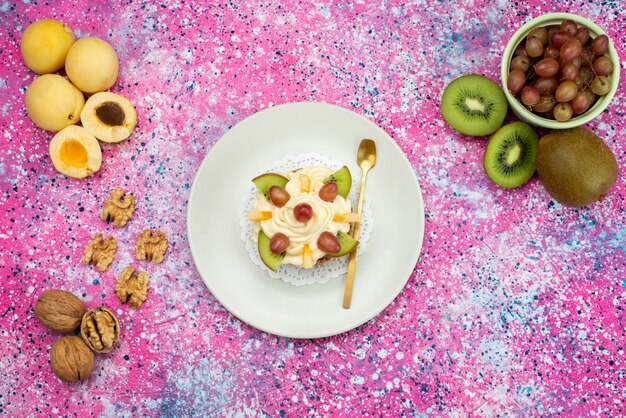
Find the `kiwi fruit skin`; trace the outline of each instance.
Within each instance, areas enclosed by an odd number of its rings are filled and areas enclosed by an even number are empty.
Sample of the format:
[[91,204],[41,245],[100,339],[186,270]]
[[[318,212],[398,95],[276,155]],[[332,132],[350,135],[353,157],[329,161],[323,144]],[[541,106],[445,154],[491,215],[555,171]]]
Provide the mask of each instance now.
[[491,180],[498,185],[505,188],[514,188],[525,184],[533,175],[536,169],[536,159],[539,137],[531,126],[522,122],[512,122],[502,127],[490,138],[485,151],[483,163],[485,171]]
[[338,188],[338,195],[347,198],[352,185],[352,179],[351,174],[347,166],[343,166],[337,171],[332,174],[323,180],[323,184],[332,181],[336,183]]
[[501,127],[508,110],[508,103],[502,89],[492,80],[481,75],[470,74],[455,79],[445,88],[440,105],[441,112],[445,120],[451,127],[464,134],[471,136],[484,136],[492,134]]
[[589,130],[581,127],[564,130],[551,131],[540,139],[536,160],[537,170],[539,178],[549,195],[561,204],[572,207],[583,207],[603,199],[610,191],[616,181],[618,173],[617,161],[612,151],[596,134]]

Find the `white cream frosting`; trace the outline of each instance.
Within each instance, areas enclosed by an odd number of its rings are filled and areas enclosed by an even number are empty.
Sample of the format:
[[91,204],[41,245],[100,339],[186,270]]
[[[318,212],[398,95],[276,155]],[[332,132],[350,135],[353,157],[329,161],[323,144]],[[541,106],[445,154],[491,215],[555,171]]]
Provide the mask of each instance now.
[[[338,194],[333,202],[323,201],[318,195],[320,188],[324,185],[323,180],[334,172],[328,168],[324,167],[308,167],[286,174],[289,181],[285,187],[290,196],[289,200],[282,208],[278,208],[266,199],[259,190],[255,204],[255,210],[272,212],[272,218],[259,222],[254,222],[255,233],[262,229],[269,238],[278,233],[284,233],[290,240],[283,263],[298,266],[303,266],[303,248],[305,244],[309,244],[314,264],[326,254],[317,248],[317,241],[321,233],[325,231],[335,234],[339,231],[349,232],[351,225],[347,222],[333,222],[334,215],[351,213],[351,202]],[[305,223],[296,220],[293,213],[294,207],[301,203],[308,203],[314,211],[311,219]],[[310,188],[308,192],[302,192],[302,176],[308,176],[310,183]]]

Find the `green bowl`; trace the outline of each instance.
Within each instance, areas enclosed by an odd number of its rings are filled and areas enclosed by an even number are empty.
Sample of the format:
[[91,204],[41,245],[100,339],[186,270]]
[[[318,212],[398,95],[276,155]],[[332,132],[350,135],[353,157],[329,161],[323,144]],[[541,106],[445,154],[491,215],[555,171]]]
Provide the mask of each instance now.
[[534,28],[541,26],[558,26],[563,21],[569,19],[588,29],[592,38],[606,33],[598,26],[589,20],[577,15],[566,13],[551,13],[532,19],[521,27],[511,38],[507,44],[502,58],[501,71],[502,86],[510,107],[517,117],[533,125],[551,129],[566,129],[583,125],[596,117],[608,106],[615,94],[618,86],[620,73],[619,68],[620,61],[611,41],[609,43],[608,54],[614,64],[614,70],[611,76],[611,90],[605,95],[600,97],[591,108],[584,113],[564,122],[548,119],[535,114],[529,110],[508,91],[507,80],[509,72],[509,66],[516,48]]

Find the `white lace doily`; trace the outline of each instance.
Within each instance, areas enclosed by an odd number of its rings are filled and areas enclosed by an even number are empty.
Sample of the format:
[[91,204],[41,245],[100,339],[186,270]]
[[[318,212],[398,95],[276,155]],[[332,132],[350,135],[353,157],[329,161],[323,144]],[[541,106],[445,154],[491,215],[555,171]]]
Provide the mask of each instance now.
[[[288,265],[280,265],[276,271],[272,271],[264,264],[259,255],[257,245],[257,238],[252,222],[246,218],[247,212],[254,210],[257,188],[252,182],[249,190],[239,209],[239,217],[242,231],[240,236],[246,247],[252,262],[267,272],[270,277],[277,279],[296,286],[318,283],[324,283],[347,272],[348,256],[330,259],[309,269]],[[336,171],[346,164],[336,160],[332,160],[324,156],[314,153],[305,153],[307,154],[289,155],[277,161],[261,172],[270,172],[287,173],[296,169],[311,166],[324,166]],[[366,192],[364,199],[357,255],[363,254],[366,249],[366,243],[370,238],[373,228],[371,205]],[[356,211],[360,178],[355,175],[361,170],[349,167],[352,175],[352,185],[348,197],[351,202],[353,211]]]

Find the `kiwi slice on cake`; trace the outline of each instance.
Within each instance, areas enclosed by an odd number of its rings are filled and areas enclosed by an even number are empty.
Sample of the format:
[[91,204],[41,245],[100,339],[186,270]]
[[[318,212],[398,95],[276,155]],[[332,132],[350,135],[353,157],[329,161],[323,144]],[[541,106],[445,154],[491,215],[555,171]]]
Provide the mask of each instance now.
[[536,157],[539,140],[538,136],[531,126],[522,122],[512,122],[500,128],[489,140],[484,157],[484,167],[487,174],[493,182],[502,187],[509,188],[515,188],[527,182],[532,176],[536,169]]
[[358,243],[352,236],[342,231],[338,231],[336,236],[340,244],[340,248],[339,252],[332,254],[326,254],[330,257],[340,257],[346,255],[354,249]]
[[443,93],[441,103],[441,113],[448,124],[453,128],[464,134],[472,136],[483,136],[492,134],[502,125],[508,109],[508,104],[503,91],[495,82],[488,78],[480,75],[465,75],[454,80],[446,87]]
[[263,194],[265,196],[266,200],[270,201],[269,196],[269,189],[273,186],[278,186],[284,189],[289,179],[279,174],[273,173],[266,173],[256,177],[251,180],[259,189]]
[[261,259],[267,267],[274,271],[278,268],[285,256],[285,253],[279,253],[277,254],[272,252],[270,246],[270,239],[263,231],[259,231],[258,238],[258,249]]
[[352,179],[351,174],[347,166],[343,166],[343,167],[323,180],[323,183],[334,182],[338,185],[338,195],[347,198],[349,192],[352,184]]

